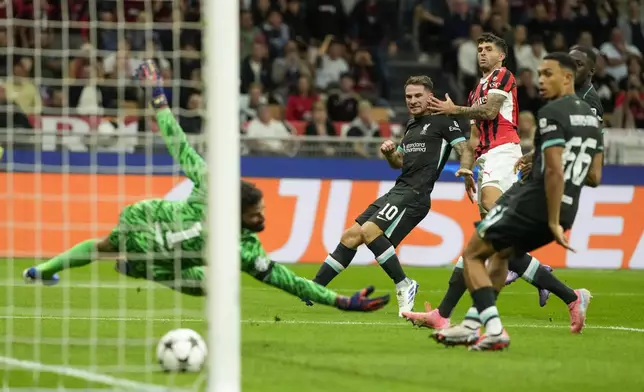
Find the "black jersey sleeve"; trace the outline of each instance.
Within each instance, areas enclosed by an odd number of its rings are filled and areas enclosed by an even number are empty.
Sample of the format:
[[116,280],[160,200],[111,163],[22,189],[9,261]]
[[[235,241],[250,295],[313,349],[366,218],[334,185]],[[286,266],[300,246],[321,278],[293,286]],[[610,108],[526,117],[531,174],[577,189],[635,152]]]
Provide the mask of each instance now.
[[552,103],[541,108],[538,113],[538,129],[541,140],[541,151],[554,146],[562,146],[566,143],[564,131],[561,125],[561,122],[557,113],[552,106]]
[[467,141],[459,123],[456,119],[452,118],[444,118],[446,119],[439,124],[442,137],[452,146],[463,141]]

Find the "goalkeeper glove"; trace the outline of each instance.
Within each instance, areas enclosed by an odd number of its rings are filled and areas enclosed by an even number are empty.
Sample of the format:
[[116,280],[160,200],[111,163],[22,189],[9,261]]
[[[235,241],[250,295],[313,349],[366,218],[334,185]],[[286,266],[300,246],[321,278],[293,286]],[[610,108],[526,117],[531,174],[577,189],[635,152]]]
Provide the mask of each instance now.
[[374,286],[369,286],[357,292],[350,297],[342,296],[338,296],[336,300],[336,308],[347,311],[353,311],[368,312],[377,310],[382,308],[389,302],[390,298],[389,294],[380,297],[370,298],[368,297],[375,290]]
[[149,59],[144,61],[137,69],[136,76],[141,82],[148,82],[145,86],[151,85],[152,89],[152,106],[157,109],[163,108],[168,106],[167,98],[165,96],[162,84],[163,80],[160,71],[153,60]]

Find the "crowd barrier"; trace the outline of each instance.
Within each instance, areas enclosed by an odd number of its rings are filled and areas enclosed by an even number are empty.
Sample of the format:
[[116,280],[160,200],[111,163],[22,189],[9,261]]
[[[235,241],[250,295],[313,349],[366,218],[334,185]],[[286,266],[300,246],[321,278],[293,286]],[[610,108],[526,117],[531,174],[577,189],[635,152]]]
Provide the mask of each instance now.
[[[153,197],[183,198],[190,192],[191,183],[179,175],[169,156],[152,159],[144,154],[104,154],[101,159],[86,153],[63,154],[56,152],[15,151],[11,158],[10,168],[32,169],[0,173],[0,182],[3,186],[3,205],[0,209],[0,255],[7,257],[45,257],[53,255],[86,238],[105,235],[115,224],[120,211],[126,204]],[[242,176],[255,183],[265,192],[267,228],[260,236],[274,261],[321,263],[329,252],[334,249],[343,231],[368,204],[392,186],[397,173],[380,160],[246,157],[242,161]],[[644,268],[644,166],[606,166],[602,186],[595,189],[585,188],[582,193],[577,221],[570,233],[571,245],[578,253],[567,252],[553,244],[534,252],[536,256],[553,267],[596,268]],[[400,246],[398,252],[401,262],[407,265],[424,266],[444,265],[455,261],[472,233],[478,216],[477,207],[468,201],[461,182],[453,176],[457,163],[449,163],[432,193],[432,211]],[[372,263],[374,259],[368,250],[360,249],[355,260],[356,265]],[[96,166],[113,169],[107,174],[94,173]],[[70,172],[72,166],[88,170]]]

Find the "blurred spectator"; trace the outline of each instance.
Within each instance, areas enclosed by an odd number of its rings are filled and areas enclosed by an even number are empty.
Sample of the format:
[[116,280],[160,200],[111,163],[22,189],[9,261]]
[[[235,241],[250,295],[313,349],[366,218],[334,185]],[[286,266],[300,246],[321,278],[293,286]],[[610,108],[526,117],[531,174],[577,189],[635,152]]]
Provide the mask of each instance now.
[[98,87],[98,82],[103,79],[103,66],[96,60],[90,60],[96,52],[90,43],[85,43],[80,48],[81,54],[72,60],[69,66],[68,76],[71,80],[68,92],[68,100],[71,107],[77,107],[79,114],[87,115],[98,114],[102,113],[102,92]]
[[115,52],[118,49],[120,41],[118,32],[116,28],[116,15],[110,11],[104,11],[99,13],[100,23],[97,28],[98,42],[98,49]]
[[610,40],[611,34],[612,36],[611,30],[617,26],[617,11],[611,3],[611,0],[602,0],[595,2],[588,2],[589,7],[594,7],[594,11],[590,12],[592,23],[591,30],[593,34],[593,38],[595,42],[602,43]]
[[[313,113],[311,121],[308,122],[304,134],[307,136],[329,136],[327,137],[337,136],[335,128],[328,116],[327,110],[322,102],[318,101],[313,106]],[[313,151],[321,149],[326,156],[331,156],[335,154],[335,148],[329,143],[321,143],[318,142],[314,143],[305,143],[306,146],[305,151]]]
[[551,38],[553,31],[554,27],[550,17],[548,14],[546,7],[543,3],[539,2],[534,7],[532,11],[533,15],[529,20],[526,25],[530,36],[537,34],[541,37],[542,41],[549,42]]
[[[13,13],[16,19],[28,20],[33,21],[32,27],[21,25],[16,28],[17,35],[18,39],[16,43],[23,48],[32,48],[36,46],[36,28],[42,33],[48,32],[50,4],[47,0],[42,0],[38,3],[33,2],[35,1],[13,1]],[[38,4],[38,9],[36,6]]]
[[377,73],[381,76],[379,93],[386,99],[389,94],[389,86],[387,78],[388,74],[385,62],[388,55],[394,55],[397,51],[396,39],[397,35],[397,18],[393,16],[399,11],[394,7],[397,3],[389,1],[361,0],[356,4],[351,13],[349,21],[352,31],[353,49],[354,51],[361,47],[368,51],[372,59],[373,65],[377,68]]
[[613,115],[613,126],[619,128],[634,129],[632,128],[644,129],[644,92],[642,92],[642,85],[637,77],[632,76],[629,81],[626,91],[622,91],[617,94],[615,102],[615,109]]
[[512,30],[501,14],[498,12],[494,12],[491,16],[489,20],[488,26],[486,30],[489,31],[497,36],[502,38],[506,40],[506,41],[510,41],[512,37]]
[[252,0],[252,5],[251,7],[254,25],[259,26],[263,24],[267,19],[270,11],[273,6],[270,0]]
[[618,81],[626,77],[628,72],[626,64],[629,56],[636,56],[641,58],[642,55],[638,48],[625,42],[621,32],[618,28],[614,28],[611,33],[610,41],[603,43],[600,48],[601,53],[605,56],[608,64],[607,71],[614,78]]
[[533,150],[533,144],[534,133],[536,130],[536,124],[535,117],[533,112],[527,111],[522,111],[519,115],[519,119],[518,130],[520,138],[520,142],[523,152],[526,153]]
[[287,146],[282,139],[287,138],[291,135],[284,123],[273,119],[269,107],[265,105],[261,105],[258,110],[258,117],[250,121],[245,134],[252,139],[248,144],[252,151],[272,155],[286,155]]
[[577,40],[577,44],[581,46],[583,46],[591,48],[598,54],[599,54],[599,50],[594,46],[592,33],[588,31],[581,31]]
[[268,55],[266,45],[261,42],[254,42],[251,54],[242,61],[240,76],[241,80],[241,93],[246,94],[251,83],[261,83],[265,88],[269,89],[272,87],[271,72],[271,65],[267,55]]
[[319,89],[324,90],[332,83],[338,83],[342,73],[349,71],[349,65],[343,56],[344,56],[346,48],[343,42],[333,40],[331,36],[328,36],[319,48],[318,55],[318,64],[316,81],[316,85]]
[[284,47],[290,39],[290,33],[289,28],[283,21],[281,13],[277,10],[270,10],[267,21],[261,26],[268,45],[270,59],[274,59],[278,57],[282,57],[284,53]]
[[58,108],[59,112],[63,112],[63,108],[67,108],[68,104],[66,98],[62,89],[58,88],[53,88],[49,90],[49,96],[47,102],[47,107],[52,108]]
[[116,74],[128,78],[133,75],[137,68],[141,65],[142,61],[134,56],[134,55],[130,50],[130,45],[128,41],[124,39],[119,41],[118,51],[109,54],[103,61],[103,69],[106,75]]
[[345,41],[347,30],[347,16],[341,0],[308,0],[306,4],[307,16],[307,23],[313,46],[317,46],[329,35],[340,41]]
[[[180,71],[181,79],[190,80],[192,74],[195,69],[201,69],[200,53],[197,48],[196,44],[191,39],[186,39],[181,45],[181,49],[180,53],[181,57],[180,66]],[[243,67],[242,70],[243,73]]]
[[354,88],[355,82],[350,73],[345,73],[341,77],[339,89],[331,91],[326,102],[328,114],[331,120],[334,121],[346,122],[351,121],[356,117],[358,110],[358,101],[359,97]]
[[548,50],[550,52],[568,52],[569,45],[567,43],[565,39],[565,36],[560,32],[554,32],[549,46],[550,46]]
[[609,113],[613,111],[615,104],[615,97],[618,92],[618,88],[617,81],[607,72],[605,56],[599,55],[595,65],[595,71],[592,79],[604,109],[605,113]]
[[13,78],[4,82],[5,93],[8,101],[13,103],[18,106],[23,113],[27,115],[40,114],[42,111],[42,101],[39,88],[34,83],[30,76],[33,65],[31,59],[24,57],[14,56],[13,71]]
[[289,41],[284,47],[285,55],[283,58],[277,58],[272,65],[272,78],[275,88],[273,94],[279,97],[280,103],[285,103],[289,92],[296,90],[298,82],[301,76],[305,76],[310,80],[312,77],[312,73],[307,61],[301,58],[296,41]]
[[519,85],[517,89],[517,96],[518,106],[522,111],[526,111],[536,115],[538,110],[542,105],[536,83],[532,70],[523,68],[525,69],[520,69],[518,73]]
[[146,12],[140,12],[137,17],[137,23],[151,27],[143,27],[129,28],[126,32],[126,38],[130,45],[130,50],[137,52],[142,52],[147,50],[149,45],[156,53],[161,53],[163,50],[158,33],[152,29],[153,17]]
[[308,43],[310,38],[309,30],[301,4],[301,0],[288,0],[286,9],[283,16],[284,18],[284,22],[290,27],[291,33],[291,38],[301,43]]
[[632,56],[627,59],[627,76],[619,81],[618,84],[620,90],[627,90],[628,83],[631,79],[635,78],[639,80],[640,84],[644,84],[643,74],[642,73],[642,60],[638,57]]
[[[34,75],[47,79],[62,79],[63,75],[62,71],[63,67],[62,60],[64,59],[59,55],[53,55],[44,55],[41,57],[40,70]],[[54,51],[62,51],[62,37],[59,35],[52,32],[44,32],[40,34],[41,40],[41,46],[43,50]],[[51,85],[56,82],[51,80],[40,82],[46,85]]]
[[469,91],[477,82],[479,78],[479,71],[477,61],[477,54],[478,50],[477,39],[483,32],[481,24],[473,24],[470,29],[470,38],[459,46],[457,60],[458,58],[458,67],[463,86],[464,86],[464,93],[467,97]]
[[240,95],[240,108],[241,118],[240,120],[242,124],[247,122],[257,117],[257,111],[261,105],[265,105],[269,102],[266,97],[263,93],[263,89],[261,84],[257,83],[253,83],[249,88],[248,94],[244,94]]
[[622,33],[626,43],[635,46],[640,52],[644,52],[644,27],[642,24],[642,19],[644,19],[640,6],[640,1],[636,0],[630,0],[628,3],[628,7],[626,15],[623,15],[619,18],[618,25]]
[[20,108],[15,106],[12,101],[7,98],[5,86],[0,84],[0,129],[18,130],[23,129],[32,129],[31,123],[25,114],[21,110]]
[[525,58],[517,64],[519,68],[524,68],[528,69],[532,72],[534,83],[538,85],[538,79],[537,75],[538,67],[544,57],[548,54],[544,46],[541,36],[533,36],[531,40],[530,48],[530,52],[526,54]]
[[305,76],[301,76],[298,81],[297,90],[291,95],[288,98],[285,111],[285,117],[287,121],[307,121],[311,119],[311,111],[314,102],[318,100],[318,97],[312,87],[309,78]]
[[506,59],[506,66],[513,72],[517,72],[519,68],[519,64],[524,64],[529,61],[531,48],[527,40],[527,28],[523,25],[518,25],[514,28],[512,45],[509,45],[509,53]]
[[179,122],[184,131],[185,132],[191,134],[202,134],[203,120],[202,116],[204,107],[202,98],[200,94],[194,91],[188,98],[185,109],[187,110],[181,114],[179,118]]
[[[563,42],[567,52],[567,47],[570,46],[576,42],[580,33],[581,25],[573,8],[573,0],[564,0],[561,5],[559,16],[555,22],[556,28],[558,30],[558,34],[562,34]],[[556,47],[560,45],[553,45]],[[587,47],[593,47],[591,45]],[[550,51],[555,51],[554,49]]]
[[470,11],[469,6],[466,0],[452,0],[449,14],[446,19],[445,27],[443,31],[443,66],[446,71],[456,73],[458,69],[456,66],[458,63],[457,55],[459,46],[468,41],[468,38],[471,38],[471,30],[470,26],[474,23],[474,18]]
[[252,15],[249,11],[242,11],[240,14],[240,59],[244,59],[251,54],[254,42],[263,39],[261,30],[254,25]]
[[[8,53],[0,53],[0,77],[3,77],[7,76],[9,70],[8,68],[9,60]],[[5,29],[0,28],[0,47],[4,48],[8,48],[14,44],[9,42],[9,37]]]
[[429,61],[428,53],[436,52],[436,44],[438,41],[437,37],[442,36],[445,24],[445,20],[448,16],[449,12],[449,8],[446,0],[420,0],[416,6],[414,12],[418,25],[419,46],[421,53],[419,60],[421,63]]
[[368,100],[381,106],[387,106],[387,103],[381,99],[380,88],[381,82],[383,78],[378,69],[374,64],[370,52],[365,49],[358,49],[354,56],[354,64],[351,70],[355,84],[355,90],[359,95]]
[[[358,115],[349,125],[349,128],[346,134],[347,137],[356,138],[369,138],[380,137],[380,130],[378,124],[372,119],[372,105],[367,101],[360,101]],[[358,156],[367,158],[376,156],[376,149],[374,143],[362,140],[363,141],[355,141],[353,145],[353,150]]]

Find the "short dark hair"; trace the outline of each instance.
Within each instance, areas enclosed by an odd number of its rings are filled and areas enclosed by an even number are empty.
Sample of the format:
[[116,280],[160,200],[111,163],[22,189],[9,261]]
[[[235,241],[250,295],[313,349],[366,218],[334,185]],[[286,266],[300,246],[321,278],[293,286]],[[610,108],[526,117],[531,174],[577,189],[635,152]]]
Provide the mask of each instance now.
[[433,82],[429,76],[423,75],[419,75],[417,76],[410,76],[405,83],[405,88],[410,85],[420,85],[424,86],[426,90],[431,91],[433,90]]
[[258,204],[262,199],[263,195],[262,191],[258,188],[254,184],[244,180],[241,180],[241,211],[242,213],[248,209]]
[[568,53],[562,52],[554,52],[549,54],[544,57],[544,61],[546,60],[550,60],[558,62],[561,67],[571,71],[575,76],[577,68],[576,63]]
[[586,46],[580,45],[575,45],[570,48],[570,51],[576,50],[577,51],[584,53],[593,66],[595,65],[597,56],[595,52],[592,48]]
[[491,33],[483,33],[477,40],[477,45],[484,43],[492,43],[505,54],[507,55],[508,51],[508,47],[506,41],[502,38],[495,35]]

